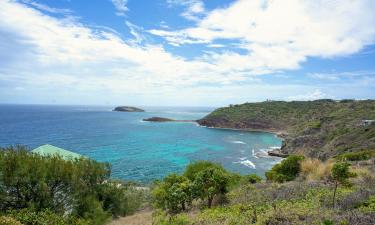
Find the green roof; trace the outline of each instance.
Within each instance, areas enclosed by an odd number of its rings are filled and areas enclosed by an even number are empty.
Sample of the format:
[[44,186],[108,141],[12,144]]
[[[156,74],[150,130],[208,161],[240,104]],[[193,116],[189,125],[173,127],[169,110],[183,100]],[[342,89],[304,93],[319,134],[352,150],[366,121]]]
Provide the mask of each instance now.
[[45,145],[43,145],[31,151],[31,152],[42,155],[43,156],[54,155],[58,155],[62,157],[63,159],[68,160],[77,159],[84,156],[81,155],[70,151],[51,145],[47,144]]

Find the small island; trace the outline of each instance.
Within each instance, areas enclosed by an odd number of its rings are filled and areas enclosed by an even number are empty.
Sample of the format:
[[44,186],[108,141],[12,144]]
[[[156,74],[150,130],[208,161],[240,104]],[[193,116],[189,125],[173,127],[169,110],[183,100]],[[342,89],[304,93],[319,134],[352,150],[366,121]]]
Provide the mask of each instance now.
[[114,107],[113,111],[124,112],[144,112],[145,110],[135,107],[127,106],[119,106],[115,108]]
[[154,122],[197,122],[194,120],[177,120],[168,118],[158,117],[153,117],[149,118],[143,119],[143,121]]

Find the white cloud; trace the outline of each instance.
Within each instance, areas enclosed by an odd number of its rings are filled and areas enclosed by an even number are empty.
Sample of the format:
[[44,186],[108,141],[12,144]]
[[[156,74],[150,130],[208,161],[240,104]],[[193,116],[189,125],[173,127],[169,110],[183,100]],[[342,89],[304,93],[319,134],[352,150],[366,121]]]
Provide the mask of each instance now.
[[167,4],[169,4],[169,6],[180,5],[186,7],[186,8],[181,15],[182,16],[187,19],[190,20],[194,21],[198,21],[202,15],[204,15],[206,12],[203,1],[199,0],[167,0]]
[[[42,102],[47,102],[48,98],[59,99],[65,103],[86,101],[93,104],[111,99],[113,102],[132,101],[136,104],[173,104],[189,105],[200,104],[217,105],[270,98],[277,95],[284,99],[291,95],[296,96],[305,91],[313,93],[315,87],[299,85],[268,85],[260,83],[257,75],[298,68],[302,61],[319,51],[312,47],[305,50],[303,39],[308,33],[289,32],[295,42],[287,47],[283,44],[287,38],[280,35],[280,43],[267,36],[273,32],[264,32],[265,44],[255,31],[241,31],[245,25],[242,21],[250,12],[242,12],[242,16],[231,11],[237,3],[227,8],[218,9],[211,12],[194,27],[178,31],[154,30],[153,34],[168,37],[177,45],[185,44],[204,43],[212,47],[210,51],[189,59],[170,53],[161,45],[150,44],[144,39],[142,28],[128,22],[134,40],[123,40],[116,32],[99,27],[93,28],[70,18],[59,19],[45,14],[43,10],[13,1],[0,0],[0,101],[6,101],[13,90],[23,88],[22,93],[31,93],[26,96],[19,95],[20,101],[33,97]],[[359,25],[352,17],[358,33],[351,36],[352,40],[362,46],[369,42],[360,40],[370,40],[374,27]],[[368,24],[373,16],[366,9],[361,13],[363,24]],[[247,54],[235,52],[227,48],[213,48],[237,45],[246,50]],[[215,40],[235,38],[235,43],[217,45]],[[232,16],[238,16],[239,27],[231,27],[234,23]],[[333,46],[326,47],[328,52],[338,44],[332,41]],[[229,26],[225,25],[223,15],[228,19]],[[317,40],[325,35],[314,34]],[[326,32],[315,27],[314,32]],[[344,36],[340,42],[347,41]],[[167,100],[160,101],[160,96]],[[327,33],[328,38],[333,33]],[[278,34],[282,31],[274,31]],[[361,95],[366,96],[367,92]]]
[[67,15],[72,13],[72,11],[68,9],[54,8],[44,4],[39,3],[35,1],[29,0],[22,0],[23,3],[27,4],[36,8],[43,11],[50,13],[60,14],[64,14]]
[[[243,61],[248,61],[248,67],[264,70],[296,69],[309,57],[319,57],[326,58],[349,55],[360,51],[363,47],[375,43],[375,2],[371,0],[343,0],[339,1],[313,0],[285,0],[281,1],[261,0],[239,0],[226,8],[219,8],[209,12],[204,18],[198,21],[196,26],[176,31],[157,30],[153,29],[150,33],[163,37],[173,45],[204,43],[211,44],[216,40],[228,39],[228,47],[235,43],[241,43],[237,46],[248,52],[244,54],[230,53]],[[217,57],[226,57],[226,54]]]
[[334,97],[325,93],[318,89],[317,89],[312,92],[306,94],[302,94],[293,96],[290,96],[285,99],[290,100],[294,100],[303,101],[312,100],[323,99],[328,98],[333,99]]
[[117,10],[116,15],[120,16],[124,16],[126,11],[128,11],[127,2],[129,0],[111,0],[116,9]]
[[46,15],[39,11],[16,2],[10,1],[0,1],[0,38],[5,45],[0,44],[0,58],[5,58],[0,67],[0,81],[7,82],[16,81],[30,87],[39,87],[44,90],[47,86],[55,90],[62,89],[66,86],[74,86],[78,90],[97,90],[101,89],[117,93],[160,93],[179,90],[179,88],[200,84],[213,84],[218,85],[229,84],[246,80],[247,73],[236,73],[229,67],[210,62],[211,56],[189,60],[169,53],[161,45],[137,44],[143,38],[137,32],[135,24],[127,23],[135,37],[135,42],[123,40],[115,33],[111,32],[107,29],[92,29],[76,21],[68,19],[59,19]]
[[346,72],[339,72],[321,73],[309,73],[308,76],[314,78],[324,80],[338,80],[346,78],[356,78],[371,77],[375,77],[375,71],[348,71]]

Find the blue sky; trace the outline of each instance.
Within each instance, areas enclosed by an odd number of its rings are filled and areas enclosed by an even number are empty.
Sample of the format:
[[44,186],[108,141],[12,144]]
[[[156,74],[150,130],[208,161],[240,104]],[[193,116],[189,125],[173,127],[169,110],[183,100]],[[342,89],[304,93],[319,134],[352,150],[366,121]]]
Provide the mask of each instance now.
[[0,103],[52,104],[139,105],[200,106],[221,106],[234,103],[261,101],[268,99],[287,100],[311,100],[321,98],[375,99],[375,2],[371,0],[225,0],[206,1],[196,0],[99,0],[92,1],[72,0],[0,0]]

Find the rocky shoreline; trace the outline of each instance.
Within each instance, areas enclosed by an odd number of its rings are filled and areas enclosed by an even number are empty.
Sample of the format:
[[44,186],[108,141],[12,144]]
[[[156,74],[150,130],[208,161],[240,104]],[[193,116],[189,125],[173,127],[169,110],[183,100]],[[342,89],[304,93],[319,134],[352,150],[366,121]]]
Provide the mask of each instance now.
[[282,130],[268,129],[262,129],[242,128],[236,128],[224,127],[206,126],[199,123],[199,120],[195,121],[199,124],[199,126],[208,128],[213,129],[221,129],[238,131],[253,132],[263,132],[270,133],[275,135],[282,140],[282,146],[280,146],[280,149],[274,149],[267,151],[267,154],[270,156],[285,158],[289,156],[289,154],[282,152],[282,147],[285,145],[284,142],[288,135],[286,131]]

